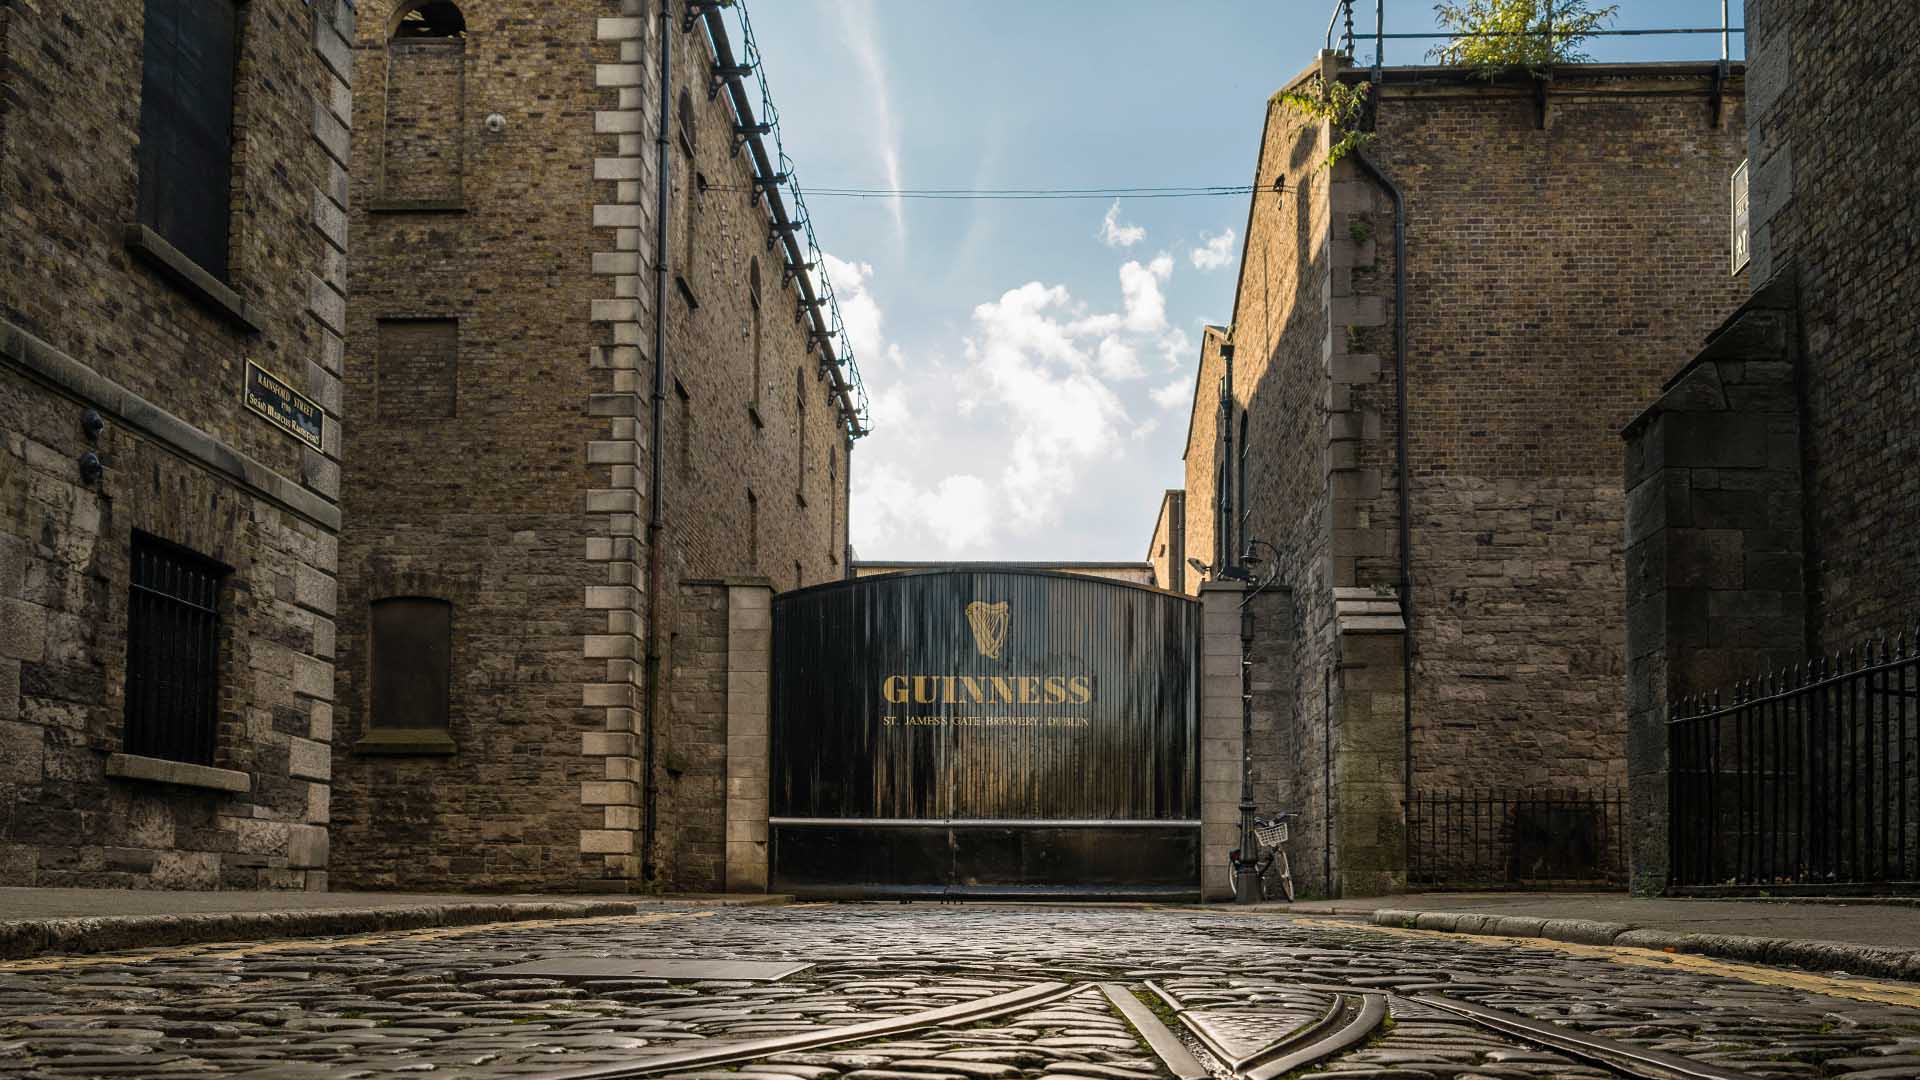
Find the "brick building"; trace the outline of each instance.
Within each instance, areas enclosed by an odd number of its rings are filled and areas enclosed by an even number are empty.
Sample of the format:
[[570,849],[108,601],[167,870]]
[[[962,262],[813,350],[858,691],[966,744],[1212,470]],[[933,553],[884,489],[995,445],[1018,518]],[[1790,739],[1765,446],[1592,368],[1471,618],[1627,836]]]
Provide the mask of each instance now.
[[345,206],[353,5],[341,0],[98,0],[76,16],[65,4],[0,5],[0,380],[0,881],[8,885],[319,889],[327,886],[345,279]]
[[[1628,429],[1631,754],[1636,889],[1655,892],[1667,885],[1668,706],[1684,697],[1719,691],[1818,656],[1844,671],[1846,651],[1914,632],[1914,598],[1920,578],[1920,485],[1910,464],[1920,452],[1920,269],[1913,258],[1920,203],[1915,196],[1920,79],[1910,58],[1920,39],[1909,13],[1855,0],[1814,5],[1752,0],[1747,5],[1749,92],[1746,133],[1750,295],[1698,313],[1722,325],[1703,350],[1682,349],[1666,357],[1673,378],[1643,399],[1648,408]],[[1875,759],[1907,760],[1906,706],[1897,689],[1868,713],[1902,733],[1855,755],[1866,766],[1839,790],[1871,785]],[[1768,789],[1797,796],[1813,766],[1791,754],[1769,766]],[[1798,881],[1806,863],[1776,871]],[[1847,801],[1830,792],[1821,814]],[[1804,705],[1788,700],[1777,711],[1787,717]],[[1856,815],[1845,826],[1857,838],[1863,819]]]
[[765,670],[750,671],[735,637],[763,633],[767,593],[846,575],[848,451],[862,423],[856,378],[835,351],[835,317],[816,270],[798,207],[771,170],[781,161],[749,55],[736,56],[719,5],[617,0],[433,0],[363,0],[355,53],[365,76],[353,145],[356,303],[348,332],[348,393],[366,419],[346,455],[335,815],[336,880],[356,886],[422,888],[749,888],[764,883],[765,776],[738,752],[765,732]]
[[[1624,500],[1617,433],[1746,286],[1726,265],[1727,179],[1743,154],[1741,70],[1706,63],[1559,66],[1549,83],[1518,74],[1489,81],[1452,68],[1385,68],[1371,87],[1371,144],[1329,169],[1323,166],[1336,135],[1325,120],[1274,100],[1263,131],[1231,329],[1209,329],[1202,346],[1186,459],[1184,546],[1188,555],[1217,569],[1251,553],[1254,577],[1275,581],[1253,606],[1255,731],[1271,728],[1278,743],[1265,790],[1307,816],[1298,864],[1313,888],[1351,895],[1394,888],[1406,881],[1406,797],[1472,788],[1601,788],[1623,783],[1625,730]],[[1369,83],[1333,53],[1291,85],[1306,90],[1315,77]],[[1396,266],[1396,191],[1404,225],[1404,265]]]

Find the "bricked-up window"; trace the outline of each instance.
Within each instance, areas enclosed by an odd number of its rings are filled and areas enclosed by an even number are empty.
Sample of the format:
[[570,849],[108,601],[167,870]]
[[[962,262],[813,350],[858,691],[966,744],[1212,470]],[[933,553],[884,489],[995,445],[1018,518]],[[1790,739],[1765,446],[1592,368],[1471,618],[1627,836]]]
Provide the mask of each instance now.
[[220,664],[218,602],[228,568],[180,547],[136,531],[132,543],[127,638],[125,753],[205,765],[214,764]]
[[682,89],[677,103],[676,124],[680,152],[678,166],[674,176],[675,196],[678,212],[671,217],[674,225],[672,265],[677,264],[680,281],[690,294],[694,281],[696,229],[694,220],[702,206],[698,189],[701,185],[696,168],[697,132],[693,100],[687,89]]
[[755,407],[759,405],[763,382],[762,285],[760,265],[758,258],[753,256],[750,261],[749,276],[751,316],[752,381],[749,400]]
[[464,18],[456,5],[445,0],[432,0],[403,9],[388,45],[385,69],[384,106],[380,167],[380,195],[386,200],[456,204],[461,199],[465,135]]
[[753,490],[749,488],[746,493],[748,507],[749,529],[749,561],[750,569],[757,572],[759,565],[760,538],[758,500]]
[[420,597],[394,597],[375,601],[371,606],[371,651],[372,693],[370,726],[377,728],[444,728],[448,726],[452,636],[452,605],[444,600]]
[[382,319],[377,322],[376,391],[378,415],[383,419],[447,418],[456,415],[459,336],[456,319]]
[[1227,566],[1226,547],[1229,524],[1229,512],[1226,501],[1228,489],[1227,467],[1224,462],[1216,468],[1216,482],[1214,498],[1214,568],[1216,572]]
[[797,501],[801,506],[807,505],[805,489],[807,430],[807,401],[805,368],[798,368],[796,372],[796,388],[797,444],[796,463],[795,490]]
[[228,273],[232,125],[238,13],[234,0],[145,0],[137,219],[213,276],[224,280]]
[[680,477],[684,480],[690,476],[692,466],[693,418],[689,393],[681,382],[676,378],[673,383],[678,405],[678,433],[677,466]]
[[1251,508],[1247,498],[1247,485],[1249,462],[1249,414],[1242,412],[1238,427],[1236,502],[1240,514],[1238,535],[1240,546],[1244,551],[1250,533],[1248,526],[1251,514]]

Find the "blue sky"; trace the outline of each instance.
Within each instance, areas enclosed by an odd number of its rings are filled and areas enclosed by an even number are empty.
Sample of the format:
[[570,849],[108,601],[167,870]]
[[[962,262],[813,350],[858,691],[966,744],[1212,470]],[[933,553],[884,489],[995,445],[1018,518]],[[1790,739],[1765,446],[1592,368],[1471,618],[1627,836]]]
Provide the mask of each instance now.
[[[810,197],[809,205],[874,403],[874,433],[853,454],[852,539],[862,559],[1143,559],[1162,490],[1183,484],[1182,451],[1201,326],[1229,318],[1247,204],[1238,197],[985,202]],[[1267,96],[1316,58],[1332,0],[860,0],[752,0],[749,6],[789,152],[803,188],[1069,188],[1247,184]],[[1614,25],[1627,28],[1718,25],[1718,0],[1626,0]],[[1718,56],[1718,37],[1617,38],[1588,46],[1595,59],[1698,59]],[[1431,3],[1386,0],[1388,30],[1431,29]],[[1387,63],[1418,63],[1425,44],[1388,42]],[[1363,4],[1356,28],[1372,29],[1372,4]]]

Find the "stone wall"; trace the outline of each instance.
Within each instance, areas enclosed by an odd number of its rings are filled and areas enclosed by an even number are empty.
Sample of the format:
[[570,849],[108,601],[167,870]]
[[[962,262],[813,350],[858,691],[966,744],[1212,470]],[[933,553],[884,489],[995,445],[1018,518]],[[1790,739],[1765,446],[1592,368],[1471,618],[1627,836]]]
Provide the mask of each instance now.
[[[1332,843],[1333,889],[1393,887],[1400,879],[1403,772],[1411,748],[1416,789],[1618,785],[1625,777],[1624,493],[1617,472],[1617,432],[1746,285],[1725,266],[1726,179],[1740,157],[1740,73],[1722,87],[1717,118],[1712,65],[1643,65],[1625,69],[1557,69],[1542,113],[1530,80],[1488,82],[1449,68],[1392,69],[1373,92],[1375,137],[1362,154],[1325,167],[1333,136],[1324,123],[1277,100],[1268,110],[1234,311],[1235,397],[1247,412],[1248,537],[1258,541],[1254,571],[1290,589],[1297,614],[1290,727],[1281,728],[1281,792],[1310,813],[1303,841]],[[1214,545],[1218,348],[1229,332],[1211,332],[1203,352],[1186,458],[1189,550],[1207,560]],[[1407,368],[1412,644],[1401,618],[1393,203],[1388,181],[1404,195],[1407,244]],[[1308,90],[1314,77],[1368,81],[1331,53],[1289,85]],[[1410,646],[1415,660],[1411,734],[1399,667]]]
[[[1257,612],[1252,650],[1261,686],[1253,706],[1261,724],[1274,726],[1274,803],[1304,814],[1296,835],[1297,875],[1310,892],[1327,888],[1321,872],[1330,808],[1325,784],[1326,686],[1336,658],[1332,625],[1334,469],[1352,463],[1329,454],[1329,438],[1378,430],[1378,417],[1355,409],[1348,384],[1332,379],[1333,351],[1346,343],[1332,339],[1329,308],[1334,280],[1332,177],[1321,165],[1331,138],[1323,123],[1276,102],[1270,103],[1256,163],[1254,188],[1234,308],[1235,399],[1247,422],[1247,501],[1244,539],[1258,540],[1256,574],[1289,598],[1287,605]],[[1227,332],[1209,327],[1203,348],[1186,456],[1187,553],[1209,563],[1215,562],[1216,463],[1223,446],[1218,427],[1217,387],[1224,368],[1218,354]],[[1197,587],[1198,574],[1188,577],[1189,591]],[[1300,86],[1318,67],[1293,81]]]
[[[582,741],[605,730],[605,714],[583,700],[582,684],[598,681],[606,664],[583,655],[580,643],[605,625],[580,599],[607,579],[586,553],[596,529],[583,504],[594,482],[586,448],[607,423],[588,414],[589,394],[612,385],[610,373],[591,366],[612,341],[586,317],[602,286],[592,272],[593,208],[583,195],[591,166],[593,109],[613,92],[595,89],[590,57],[613,60],[618,47],[596,40],[594,16],[610,6],[597,0],[545,5],[532,17],[519,5],[465,2],[466,38],[399,43],[391,64],[385,36],[397,13],[391,0],[362,5],[357,65],[366,75],[354,148],[356,305],[350,326],[348,390],[367,415],[347,453],[338,737],[344,757],[336,817],[339,880],[354,887],[570,887],[602,860],[581,853],[581,832],[601,827],[605,811],[581,803],[585,785],[609,780]],[[389,596],[431,596],[454,604],[448,744],[377,745],[369,741],[368,604]],[[438,65],[459,57],[470,103],[465,120],[433,91],[452,89],[451,77],[413,70],[423,55]],[[572,166],[531,167],[565,146]],[[504,131],[488,132],[480,122],[491,111],[507,117]],[[429,210],[395,196],[441,197]]]
[[[363,246],[352,342],[355,399],[379,402],[350,457],[341,687],[342,745],[355,747],[341,786],[341,873],[357,883],[441,888],[641,888],[650,883],[717,889],[724,866],[725,736],[708,729],[710,580],[762,575],[784,589],[843,574],[848,446],[792,280],[769,243],[769,210],[752,193],[749,155],[735,152],[728,100],[706,93],[714,58],[704,29],[686,30],[677,5],[665,25],[672,66],[667,251],[655,250],[661,24],[659,7],[636,0],[569,0],[541,5],[465,0],[458,110],[451,108],[452,75],[388,65],[394,0],[369,0],[358,47],[365,69],[405,74],[368,80],[367,113],[385,126],[355,140],[356,181],[370,197],[352,225]],[[453,601],[451,738],[369,743],[367,613],[372,601],[409,594]],[[373,163],[398,138],[427,172],[458,159],[460,177],[441,197],[392,198]],[[657,619],[661,677],[649,686],[648,618]],[[665,369],[659,444],[651,428],[656,361]],[[649,542],[658,541],[660,593],[652,597]],[[665,265],[666,309],[656,313],[655,286]],[[665,319],[665,351],[655,356],[656,314]],[[408,55],[436,47],[412,39],[393,47]],[[654,849],[646,848],[649,803],[655,813]],[[663,528],[650,537],[648,519],[657,503]],[[650,490],[656,452],[662,485]]]
[[[0,270],[0,876],[8,885],[325,889],[327,885],[341,412],[341,325],[345,286],[344,183],[353,9],[342,1],[252,0],[238,24],[228,266],[223,277],[195,264],[150,230],[132,227],[141,184],[137,151],[145,8],[138,0],[105,0],[79,20],[50,5],[8,5],[0,14],[0,206],[0,244],[10,255]],[[212,766],[128,755],[125,742],[131,545],[138,531],[229,567],[217,593],[216,736]],[[325,412],[322,446],[313,449],[240,404],[247,360],[312,398]],[[104,422],[96,435],[83,422],[92,412]]]
[[[1726,264],[1727,178],[1742,156],[1741,84],[1737,67],[1716,127],[1711,66],[1644,65],[1624,73],[1556,69],[1543,123],[1530,84],[1488,84],[1443,71],[1384,83],[1371,156],[1404,190],[1408,222],[1408,379],[1415,682],[1413,755],[1417,788],[1616,786],[1624,777],[1623,493],[1618,474],[1618,432],[1746,289]],[[1357,330],[1368,351],[1391,358],[1391,281],[1382,265],[1374,290],[1388,301],[1377,324]],[[1370,450],[1383,470],[1391,468],[1391,415]],[[1378,533],[1374,547],[1355,552],[1385,568],[1394,550]],[[1376,217],[1376,244],[1390,243],[1390,224]]]
[[1811,651],[1830,654],[1911,627],[1920,569],[1920,485],[1899,482],[1920,450],[1920,428],[1910,421],[1920,396],[1920,269],[1912,255],[1920,214],[1912,179],[1920,169],[1920,146],[1912,136],[1920,121],[1920,72],[1910,60],[1920,35],[1909,10],[1860,0],[1805,4],[1781,0],[1752,0],[1746,14],[1752,89],[1747,147],[1751,167],[1752,280],[1756,293],[1770,282],[1789,286],[1804,352]]

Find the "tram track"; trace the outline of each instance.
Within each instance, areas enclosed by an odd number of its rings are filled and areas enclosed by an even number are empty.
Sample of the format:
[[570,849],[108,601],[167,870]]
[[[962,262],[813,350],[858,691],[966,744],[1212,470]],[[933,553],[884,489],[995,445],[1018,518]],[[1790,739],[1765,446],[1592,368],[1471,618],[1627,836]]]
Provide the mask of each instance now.
[[1747,1080],[1747,1073],[1584,1032],[1472,1002],[1434,994],[1398,995],[1381,989],[1304,983],[1298,989],[1324,995],[1327,1003],[1311,1021],[1284,1029],[1276,1038],[1254,1047],[1233,1044],[1207,1017],[1221,1015],[1187,1007],[1171,991],[1149,980],[1142,985],[1205,1052],[1198,1056],[1127,983],[1053,980],[972,1001],[840,1027],[713,1046],[672,1050],[631,1062],[544,1074],[540,1080],[624,1080],[746,1064],[786,1054],[868,1043],[932,1029],[953,1029],[1036,1012],[1097,989],[1175,1080],[1206,1080],[1224,1073],[1236,1080],[1279,1080],[1322,1064],[1332,1065],[1386,1033],[1390,1017],[1422,1009],[1508,1042],[1552,1052],[1629,1080]]

